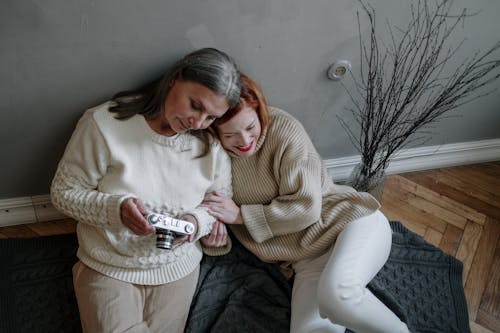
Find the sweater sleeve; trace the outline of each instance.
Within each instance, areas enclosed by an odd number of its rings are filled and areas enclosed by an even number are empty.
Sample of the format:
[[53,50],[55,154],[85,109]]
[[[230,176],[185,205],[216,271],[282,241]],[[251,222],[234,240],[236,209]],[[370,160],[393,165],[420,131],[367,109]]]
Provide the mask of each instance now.
[[109,152],[103,137],[94,120],[91,112],[87,111],[79,121],[68,143],[62,159],[59,163],[51,185],[51,199],[55,207],[64,214],[80,222],[96,226],[116,226],[121,225],[120,212],[120,206],[122,202],[132,196],[103,193],[97,190],[99,181],[107,170],[109,157]]
[[226,196],[232,196],[232,187],[231,183],[232,179],[231,170],[231,161],[229,156],[223,148],[219,141],[216,141],[213,145],[217,153],[216,155],[214,173],[214,181],[212,185],[207,192],[209,193],[215,191],[219,192]]
[[278,195],[268,204],[241,205],[242,214],[246,227],[255,241],[262,242],[276,236],[298,232],[306,228],[320,219],[322,203],[322,171],[323,165],[320,157],[302,126],[295,120],[286,118],[282,125],[268,134],[267,141],[275,143],[276,147],[273,157],[274,172],[278,187]]
[[[232,196],[231,175],[231,162],[229,157],[217,140],[212,146],[214,157],[212,183],[207,190],[207,194],[216,191],[228,196]],[[192,215],[198,220],[198,231],[196,239],[198,239],[210,233],[214,224],[216,219],[210,215],[205,207],[198,207],[184,213]]]
[[221,247],[207,247],[202,244],[202,249],[204,253],[205,254],[209,256],[221,256],[226,254],[230,252],[232,248],[232,242],[230,237],[228,234],[227,243],[225,246]]

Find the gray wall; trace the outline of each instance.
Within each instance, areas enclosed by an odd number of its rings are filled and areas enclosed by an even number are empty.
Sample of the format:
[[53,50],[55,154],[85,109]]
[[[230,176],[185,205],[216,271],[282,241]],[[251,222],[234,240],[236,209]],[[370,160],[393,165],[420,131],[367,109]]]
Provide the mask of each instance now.
[[[357,154],[335,116],[344,113],[349,101],[339,83],[328,80],[325,74],[327,68],[335,59],[350,59],[356,71],[359,56],[355,11],[358,5],[352,0],[178,0],[103,0],[99,1],[67,0],[32,1],[24,0],[2,0],[0,15],[0,138],[1,146],[0,199],[48,193],[51,180],[57,164],[77,120],[85,109],[106,100],[115,92],[142,84],[156,76],[182,54],[204,46],[214,46],[230,53],[240,65],[241,69],[255,78],[266,91],[270,104],[286,109],[302,121],[323,157],[329,159]],[[447,119],[433,128],[433,135],[426,145],[473,141],[500,137],[500,99],[496,93],[456,110],[459,117]],[[481,11],[458,30],[457,41],[468,38],[459,56],[465,56],[476,49],[488,47],[498,38],[500,5],[499,0],[476,0],[472,1],[455,1],[455,8],[467,7],[471,12]],[[378,21],[382,25],[386,16],[394,23],[405,23],[409,16],[407,0],[373,0],[378,14]]]

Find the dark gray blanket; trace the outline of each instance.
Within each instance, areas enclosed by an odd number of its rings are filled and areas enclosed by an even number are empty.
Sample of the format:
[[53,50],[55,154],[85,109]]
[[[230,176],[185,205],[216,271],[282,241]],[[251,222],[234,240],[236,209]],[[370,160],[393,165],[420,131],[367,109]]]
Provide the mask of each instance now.
[[[462,263],[430,244],[398,222],[390,222],[393,232],[393,244],[389,260],[369,285],[369,289],[401,318],[414,333],[463,333],[470,332],[467,309],[462,283]],[[285,333],[289,332],[290,301],[292,282],[286,281],[275,266],[261,262],[235,241],[232,252],[227,255],[219,257],[205,257],[202,262],[200,278],[185,333],[215,333],[236,332]]]
[[0,333],[30,333],[81,332],[78,310],[74,293],[72,281],[72,267],[76,260],[77,239],[75,233],[70,234],[22,239],[0,239]]
[[[0,332],[30,333],[81,332],[78,311],[72,285],[71,267],[76,260],[77,239],[75,234],[24,239],[0,239]],[[221,333],[230,332],[289,333],[289,324],[291,285],[273,265],[262,263],[235,241],[233,252],[221,257],[205,257],[202,262],[199,283],[193,302],[185,333]],[[429,244],[397,222],[391,222],[394,233],[390,259],[368,287],[410,326],[413,333],[442,332],[469,332],[467,309],[461,281],[462,263]]]

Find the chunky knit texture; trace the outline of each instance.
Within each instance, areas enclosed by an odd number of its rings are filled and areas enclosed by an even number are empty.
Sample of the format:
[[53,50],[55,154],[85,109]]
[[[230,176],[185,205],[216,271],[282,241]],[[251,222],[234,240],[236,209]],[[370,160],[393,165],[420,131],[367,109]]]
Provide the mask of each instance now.
[[[405,227],[400,222],[392,221],[390,224],[393,231],[391,252],[387,262],[368,285],[368,289],[401,319],[405,322],[412,333],[470,333],[466,299],[462,285],[462,264],[459,260],[428,243],[422,238]],[[213,332],[222,333],[237,332],[290,333],[290,304],[293,281],[285,282],[275,265],[263,263],[243,248],[238,241],[234,241],[232,253],[219,257],[204,257],[201,263],[200,276],[186,328],[185,333]],[[346,333],[354,333],[347,328]]]
[[376,211],[380,205],[369,193],[360,193],[349,187],[334,184],[328,174],[320,156],[317,152],[302,125],[289,114],[282,110],[270,107],[270,124],[259,139],[256,153],[249,158],[242,158],[230,153],[232,162],[234,201],[240,206],[245,225],[231,225],[231,229],[242,244],[262,260],[270,262],[291,262],[320,255],[330,248],[338,235],[347,223]]
[[218,142],[213,143],[208,155],[198,158],[202,148],[202,142],[190,134],[179,134],[173,137],[159,135],[151,129],[141,114],[124,121],[116,120],[108,110],[109,102],[86,111],[78,123],[59,164],[51,188],[52,201],[60,211],[78,221],[77,229],[79,244],[78,257],[86,265],[108,276],[132,283],[153,285],[167,283],[179,279],[193,271],[201,260],[202,252],[198,242],[185,243],[170,250],[156,249],[156,235],[137,236],[122,224],[120,217],[120,205],[126,199],[132,197],[140,199],[148,211],[160,213],[175,217],[190,213],[197,218],[199,227],[197,239],[210,232],[215,219],[203,209],[197,208],[206,193],[216,190],[231,196],[231,175],[229,158]]
[[[81,332],[78,309],[73,288],[71,267],[76,262],[77,237],[73,234],[29,238],[0,239],[0,261],[2,265],[0,272],[0,332],[32,333],[37,332]],[[391,222],[393,237],[390,257],[384,266],[367,287],[407,324],[412,333],[470,333],[465,295],[462,285],[462,265],[460,261],[428,243],[398,222]],[[234,332],[289,333],[290,311],[290,302],[292,286],[279,272],[275,265],[264,263],[244,249],[239,242],[235,241],[233,251],[222,257],[204,257],[201,263],[200,275],[185,333],[214,332],[221,333]]]

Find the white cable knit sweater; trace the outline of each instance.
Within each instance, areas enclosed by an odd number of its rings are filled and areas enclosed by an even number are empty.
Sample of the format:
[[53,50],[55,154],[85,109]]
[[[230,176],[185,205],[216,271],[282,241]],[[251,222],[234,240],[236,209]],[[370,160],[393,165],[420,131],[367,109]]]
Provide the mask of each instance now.
[[210,153],[198,159],[203,144],[191,134],[182,134],[172,137],[159,135],[151,129],[142,115],[137,115],[127,120],[117,120],[108,110],[109,103],[105,103],[85,112],[78,123],[59,164],[51,188],[52,203],[62,212],[78,221],[77,230],[79,245],[77,255],[82,262],[91,268],[113,278],[137,284],[157,285],[175,281],[187,275],[196,268],[202,258],[202,251],[198,241],[175,246],[172,250],[156,249],[156,235],[137,236],[122,224],[120,217],[120,204],[126,199],[132,197],[140,199],[148,211],[161,213],[176,217],[188,213],[196,216],[199,226],[196,240],[210,232],[215,219],[203,209],[197,208],[207,192],[218,191],[231,195],[231,168],[229,158],[218,142],[211,145]]

